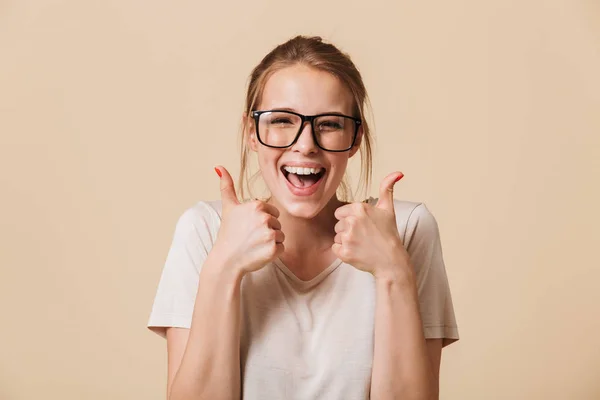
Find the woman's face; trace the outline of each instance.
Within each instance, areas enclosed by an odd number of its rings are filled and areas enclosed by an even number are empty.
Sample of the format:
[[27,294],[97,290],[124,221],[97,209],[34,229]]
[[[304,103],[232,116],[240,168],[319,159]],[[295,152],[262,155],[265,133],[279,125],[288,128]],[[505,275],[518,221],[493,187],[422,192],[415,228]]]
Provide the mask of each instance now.
[[[273,197],[274,203],[281,211],[300,218],[313,218],[325,207],[334,196],[346,169],[348,160],[359,149],[362,127],[359,131],[357,139],[351,150],[344,152],[329,152],[318,147],[313,138],[310,123],[305,123],[298,139],[291,147],[280,149],[264,146],[256,138],[254,122],[250,119],[249,142],[252,149],[258,153],[258,159],[262,175]],[[340,113],[351,117],[354,102],[350,90],[334,76],[326,72],[299,64],[277,71],[267,80],[262,96],[262,100],[256,110],[286,109],[305,115],[313,115],[327,113]],[[306,175],[290,173],[295,167],[316,168],[310,172],[319,172],[316,174]],[[263,139],[262,130],[258,132]]]

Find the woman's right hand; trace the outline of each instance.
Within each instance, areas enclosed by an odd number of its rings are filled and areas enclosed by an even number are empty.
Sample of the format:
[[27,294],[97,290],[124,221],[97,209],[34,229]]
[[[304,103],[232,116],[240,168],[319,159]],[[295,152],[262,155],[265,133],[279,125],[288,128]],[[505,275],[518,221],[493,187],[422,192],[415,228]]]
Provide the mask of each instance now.
[[213,250],[218,252],[218,256],[226,265],[243,274],[261,269],[284,251],[284,235],[281,229],[281,225],[278,220],[279,212],[276,207],[259,200],[240,204],[237,198],[233,181],[228,171],[222,166],[218,166],[214,169],[220,177],[220,185],[222,204],[221,223]]

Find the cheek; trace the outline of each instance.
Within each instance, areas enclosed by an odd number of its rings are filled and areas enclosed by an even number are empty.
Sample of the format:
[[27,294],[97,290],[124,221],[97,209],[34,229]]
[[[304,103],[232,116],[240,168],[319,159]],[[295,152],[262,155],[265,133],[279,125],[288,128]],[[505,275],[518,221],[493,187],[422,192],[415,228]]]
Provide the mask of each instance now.
[[344,175],[348,163],[348,159],[346,155],[330,159],[330,168],[333,173],[331,176],[332,179],[337,182],[341,181]]
[[270,176],[276,176],[278,171],[277,170],[277,163],[281,155],[281,151],[274,149],[263,148],[265,146],[261,146],[258,151],[258,163],[260,168],[263,175],[267,174]]

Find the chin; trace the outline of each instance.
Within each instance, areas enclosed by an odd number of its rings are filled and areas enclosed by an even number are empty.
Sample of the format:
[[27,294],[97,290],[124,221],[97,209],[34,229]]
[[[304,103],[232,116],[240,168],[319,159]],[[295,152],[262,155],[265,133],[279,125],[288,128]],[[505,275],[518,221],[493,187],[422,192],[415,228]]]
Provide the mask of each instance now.
[[295,202],[283,201],[279,204],[285,209],[285,212],[292,216],[296,218],[311,219],[315,217],[322,211],[325,206],[321,201],[307,202]]

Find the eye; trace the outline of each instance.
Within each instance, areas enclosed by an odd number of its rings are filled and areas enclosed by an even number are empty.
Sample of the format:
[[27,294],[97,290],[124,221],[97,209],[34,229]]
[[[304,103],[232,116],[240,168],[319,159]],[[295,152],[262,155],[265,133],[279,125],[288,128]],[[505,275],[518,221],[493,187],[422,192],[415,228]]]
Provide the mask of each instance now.
[[271,124],[292,124],[292,122],[291,120],[287,118],[279,117],[280,118],[276,118],[270,121]]
[[321,121],[318,126],[319,130],[322,131],[335,131],[343,129],[343,124],[341,123],[336,119],[335,120],[331,120]]

